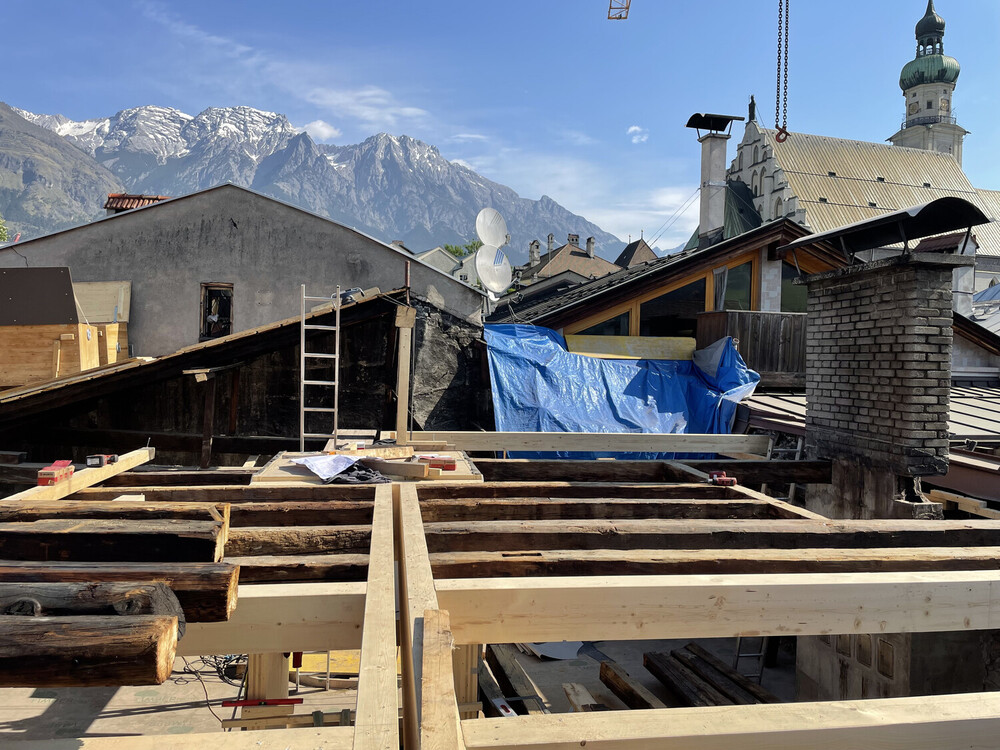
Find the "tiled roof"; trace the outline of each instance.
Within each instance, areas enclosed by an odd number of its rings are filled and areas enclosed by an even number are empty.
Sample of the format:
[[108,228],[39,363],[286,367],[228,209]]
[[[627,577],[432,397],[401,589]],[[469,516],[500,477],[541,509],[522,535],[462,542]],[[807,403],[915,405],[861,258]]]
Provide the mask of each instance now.
[[135,194],[123,194],[109,194],[103,208],[108,210],[123,211],[150,205],[171,198],[168,196],[159,196]]
[[659,257],[645,241],[642,237],[638,240],[634,241],[627,245],[622,252],[614,262],[618,267],[627,268],[642,263],[649,262],[655,260]]
[[540,263],[524,270],[524,277],[550,277],[567,270],[573,271],[587,278],[599,278],[619,270],[619,266],[595,255],[591,256],[585,251],[574,245],[566,244],[542,256]]

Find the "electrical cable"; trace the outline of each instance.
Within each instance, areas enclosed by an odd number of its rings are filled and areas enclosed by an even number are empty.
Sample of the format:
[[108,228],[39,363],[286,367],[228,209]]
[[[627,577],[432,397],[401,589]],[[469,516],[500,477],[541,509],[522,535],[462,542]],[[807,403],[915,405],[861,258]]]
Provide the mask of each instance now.
[[698,187],[693,193],[675,212],[672,216],[667,219],[648,243],[651,246],[674,224],[693,202],[702,188]]
[[181,657],[185,665],[184,673],[194,674],[202,687],[205,697],[206,706],[213,716],[220,724],[220,726],[224,726],[222,718],[217,714],[212,707],[207,687],[199,671],[192,668],[185,657]]

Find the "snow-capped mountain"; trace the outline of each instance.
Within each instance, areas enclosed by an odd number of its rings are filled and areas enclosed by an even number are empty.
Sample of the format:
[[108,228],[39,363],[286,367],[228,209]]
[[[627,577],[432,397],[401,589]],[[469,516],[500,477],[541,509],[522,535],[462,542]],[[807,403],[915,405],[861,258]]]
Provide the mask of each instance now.
[[58,134],[116,176],[130,192],[167,195],[180,195],[226,182],[243,185],[354,227],[386,241],[401,239],[413,250],[421,251],[443,243],[464,243],[474,239],[475,214],[484,206],[496,207],[506,218],[512,237],[509,251],[513,261],[524,262],[531,239],[544,240],[551,231],[561,245],[568,233],[595,237],[598,252],[612,260],[624,246],[620,240],[544,196],[539,202],[522,198],[513,191],[443,157],[435,147],[409,137],[381,133],[353,146],[317,145],[307,133],[296,130],[285,116],[248,107],[210,108],[194,116],[166,107],[145,106],[124,110],[108,118],[74,121],[61,116],[14,110],[28,122]]

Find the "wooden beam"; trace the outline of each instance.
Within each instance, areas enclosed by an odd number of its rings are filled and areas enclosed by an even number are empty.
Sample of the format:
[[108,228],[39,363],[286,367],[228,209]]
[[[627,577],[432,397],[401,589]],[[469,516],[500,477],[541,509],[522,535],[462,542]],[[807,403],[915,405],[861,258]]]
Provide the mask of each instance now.
[[[508,643],[495,643],[486,646],[485,658],[503,693],[511,698],[510,704],[519,714],[540,715],[548,712],[545,706],[538,697],[535,687],[515,657],[516,649]],[[515,696],[525,698],[525,700],[516,700]]]
[[253,583],[307,581],[366,581],[368,572],[368,555],[350,554],[331,554],[327,555],[272,555],[237,557],[226,557],[226,562],[239,566],[239,579],[242,584]]
[[[445,482],[422,485],[418,488],[420,500],[517,499],[554,499],[558,498],[601,499],[700,499],[746,499],[746,495],[737,488],[710,485],[690,482],[673,484],[606,481],[599,482],[561,481],[493,481],[475,484]],[[622,462],[601,461],[593,463],[615,465]],[[587,463],[560,461],[563,466]]]
[[[203,750],[208,747],[214,750],[245,750],[249,745],[255,750],[346,750],[352,750],[354,727],[335,727],[274,729],[245,732],[216,732],[169,735],[169,747],[173,750]],[[165,744],[164,735],[133,735],[86,737],[66,739],[51,739],[19,743],[18,750],[162,750]]]
[[668,707],[643,685],[628,674],[621,665],[610,661],[603,661],[600,665],[600,680],[627,706],[631,709],[650,709],[665,708]]
[[317,651],[360,648],[365,606],[366,583],[298,583],[294,584],[260,584],[239,586],[239,604],[227,623],[189,623],[184,639],[179,643],[178,655],[193,656],[212,654],[257,653],[273,650],[288,651]]
[[421,503],[424,520],[429,523],[438,522],[500,520],[612,519],[759,519],[796,518],[801,517],[763,500],[701,500],[588,498],[584,499],[536,498],[514,498],[498,500],[471,499],[465,500],[426,500]]
[[111,616],[46,617],[0,616],[0,687],[81,687],[161,684],[170,676],[173,666],[178,634],[176,617],[155,615]]
[[[466,644],[466,645],[454,647],[453,656],[454,691],[459,705],[476,703],[478,699],[479,665],[482,660],[482,653],[483,649],[481,644]],[[465,711],[460,714],[462,719],[478,718],[478,711]]]
[[1000,547],[918,547],[914,548],[830,549],[814,548],[792,549],[750,549],[604,550],[528,550],[521,552],[483,552],[479,551],[435,553],[430,555],[431,565],[436,578],[484,578],[508,576],[594,576],[778,573],[863,572],[910,572],[940,570],[1000,570]]
[[673,658],[669,654],[655,653],[643,653],[643,665],[667,690],[673,697],[676,706],[708,706],[731,705],[735,702],[698,675],[682,662]]
[[993,571],[958,571],[952,572],[799,574],[712,576],[656,576],[525,579],[438,580],[438,600],[451,614],[453,632],[458,643],[537,642],[560,640],[664,639],[692,637],[707,638],[759,635],[810,635],[823,634],[931,632],[990,629],[1000,620],[1000,599],[993,596],[994,586],[1000,586],[1000,573]]
[[214,430],[215,397],[216,389],[216,379],[213,375],[207,379],[204,385],[203,423],[200,462],[199,466],[203,469],[211,465],[212,445]]
[[410,380],[411,374],[410,370],[411,350],[413,327],[398,327],[397,375],[396,394],[396,415],[395,419],[397,442],[403,444],[408,443],[408,424]]
[[673,650],[671,654],[700,676],[709,681],[737,704],[768,703],[780,703],[780,699],[765,689],[759,684],[741,674],[695,642],[690,642],[682,649]]
[[628,712],[627,720],[615,721],[602,712],[463,721],[462,727],[467,749],[476,750],[578,750],[584,742],[588,750],[737,750],[751,747],[772,750],[829,750],[833,748],[905,748],[909,750],[960,750],[991,747],[1000,728],[1000,692],[833,702],[672,709]]
[[1000,526],[990,521],[936,521],[914,520],[830,521],[782,519],[770,520],[664,520],[658,519],[616,520],[446,522],[425,524],[428,549],[432,552],[471,550],[496,551],[562,549],[633,549],[764,548],[787,549],[810,547],[819,548],[953,546],[1000,546]]
[[213,521],[196,521],[163,519],[147,521],[126,520],[72,519],[44,519],[28,523],[0,523],[0,556],[6,559],[46,561],[53,558],[78,562],[114,562],[125,560],[152,562],[218,562],[222,556],[224,524]]
[[[270,700],[287,698],[289,694],[289,660],[287,654],[280,652],[248,653],[246,680],[246,698],[253,700]],[[263,729],[268,726],[266,722],[251,721],[258,718],[263,720],[290,715],[295,710],[293,705],[241,706],[241,719],[249,719],[248,729]]]
[[[490,459],[476,458],[475,463],[486,481],[566,481],[589,482],[596,481],[629,483],[646,482],[686,481],[663,461],[618,460],[613,461],[579,460],[574,461],[537,459]],[[783,482],[830,484],[832,463],[828,460],[748,460],[714,459],[710,460],[684,460],[685,464],[701,471],[712,470],[723,470],[744,484],[755,484]]]
[[232,528],[249,527],[306,526],[357,525],[371,525],[373,515],[373,503],[369,501],[348,501],[333,500],[322,502],[250,502],[233,504],[230,511],[230,523]]
[[204,503],[159,503],[139,501],[80,501],[66,499],[62,500],[42,501],[28,503],[0,501],[0,523],[29,522],[44,519],[66,519],[145,520],[168,519],[223,522],[221,507]]
[[583,684],[579,683],[562,683],[562,689],[574,712],[588,712],[600,710],[607,710],[607,706],[600,704]]
[[419,747],[422,694],[425,612],[438,610],[434,581],[429,563],[416,487],[412,484],[394,484],[392,488],[395,510],[396,537],[398,542],[400,619],[400,638],[403,685],[403,730],[404,748]]
[[237,603],[238,566],[228,563],[107,563],[43,562],[0,560],[0,583],[57,582],[90,584],[103,582],[162,581],[175,592],[183,610],[186,622],[215,622],[228,620]]
[[25,582],[21,583],[0,583],[0,615],[63,617],[91,615],[125,616],[144,615],[174,616],[178,619],[178,639],[184,635],[184,615],[176,595],[163,583],[130,582],[126,583],[107,583]]
[[413,431],[410,435],[411,441],[442,441],[466,451],[538,451],[543,452],[566,451],[698,453],[725,453],[733,451],[765,455],[771,439],[767,436],[749,435],[734,435],[658,433],[510,432],[447,432]]
[[[284,503],[340,501],[366,501],[370,504],[374,496],[374,485],[327,485],[281,486],[234,484],[221,484],[206,486],[191,486],[181,482],[181,486],[161,486],[153,482],[149,486],[140,481],[134,484],[84,490],[74,495],[74,500],[112,500],[123,492],[122,486],[130,487],[130,492],[144,493],[147,502],[175,502],[244,503]],[[140,477],[145,475],[135,474],[131,476]],[[240,474],[232,472],[238,479]]]
[[424,614],[424,629],[422,663],[422,697],[420,743],[421,750],[462,750],[464,743],[460,729],[460,722],[453,675],[452,652],[454,641],[450,631],[448,613],[437,610],[427,610]]
[[68,479],[51,486],[37,486],[6,498],[7,501],[24,501],[57,500],[89,487],[149,461],[155,456],[155,449],[150,447],[136,450],[120,456],[117,462],[101,467],[87,468],[75,473]]
[[366,525],[344,525],[340,526],[247,527],[231,529],[226,547],[227,554],[234,556],[317,554],[322,553],[364,554],[368,552],[371,535],[371,527]]
[[396,636],[393,519],[393,502],[391,485],[379,485],[376,490],[370,549],[356,710],[354,750],[380,750],[399,747],[399,729],[396,670]]

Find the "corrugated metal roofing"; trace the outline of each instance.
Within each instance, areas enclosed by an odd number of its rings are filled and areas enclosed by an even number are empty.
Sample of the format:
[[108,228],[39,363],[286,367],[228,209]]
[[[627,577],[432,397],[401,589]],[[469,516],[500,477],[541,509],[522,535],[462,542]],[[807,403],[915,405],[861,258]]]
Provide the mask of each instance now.
[[[1000,388],[983,386],[954,386],[951,390],[950,417],[948,428],[952,439],[1000,440]],[[803,392],[770,392],[760,390],[744,402],[751,408],[753,416],[799,426],[804,425],[806,412],[806,398]]]
[[[761,128],[766,143],[772,147],[774,155],[801,207],[806,209],[806,221],[815,232],[823,232],[947,196],[961,197],[979,206],[991,219],[1000,216],[1000,192],[974,189],[955,159],[949,155],[931,151],[792,132],[784,142],[776,142],[774,129]],[[1000,256],[1000,224],[992,223],[976,229],[981,254]]]

